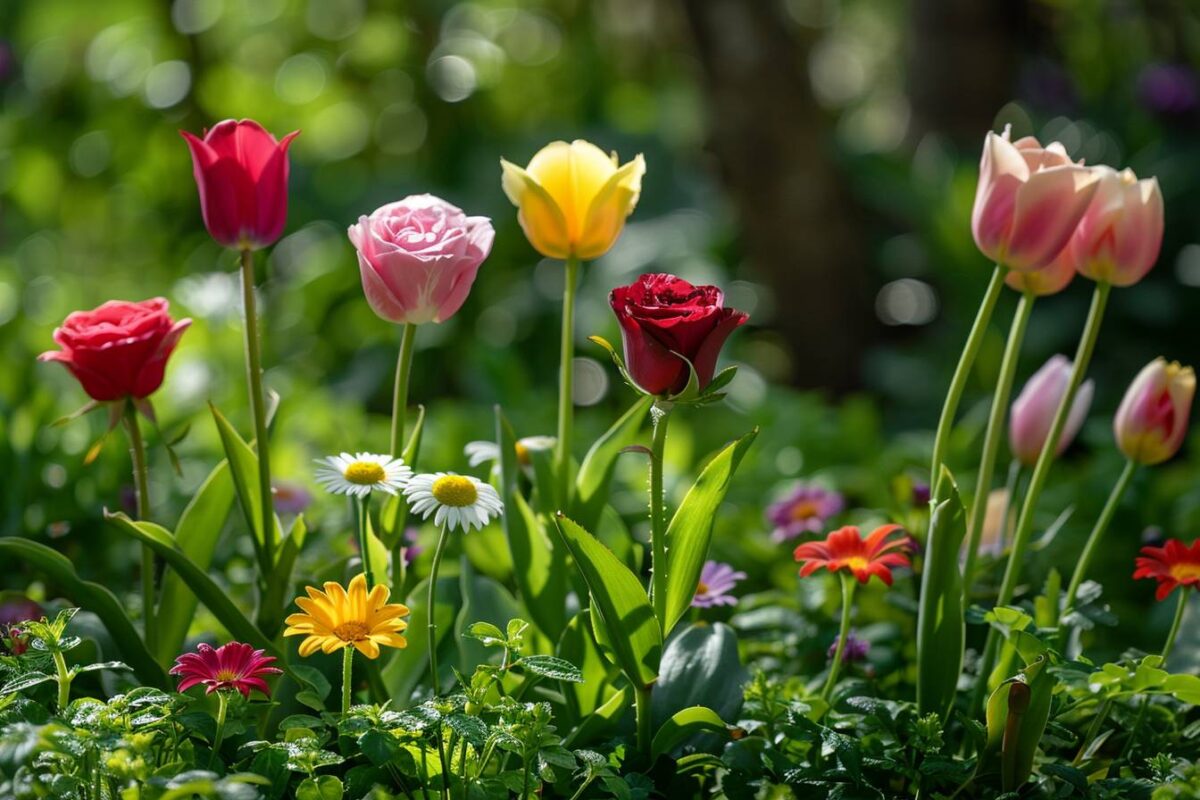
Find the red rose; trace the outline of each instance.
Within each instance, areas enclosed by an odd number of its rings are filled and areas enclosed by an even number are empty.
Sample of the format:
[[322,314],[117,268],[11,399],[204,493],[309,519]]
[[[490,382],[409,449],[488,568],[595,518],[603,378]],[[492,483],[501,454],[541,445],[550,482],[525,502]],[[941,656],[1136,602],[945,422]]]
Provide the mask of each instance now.
[[97,401],[111,401],[131,396],[139,399],[150,395],[161,385],[167,360],[191,320],[173,321],[168,312],[168,301],[160,297],[140,302],[110,301],[91,311],[72,312],[52,335],[63,350],[43,352],[38,360],[62,362],[80,382],[87,394]]
[[690,376],[685,358],[693,364],[701,390],[711,382],[720,350],[728,336],[748,319],[748,314],[723,307],[723,292],[715,286],[696,286],[671,274],[645,274],[632,284],[614,289],[610,294],[610,303],[621,325],[626,367],[631,377],[646,392],[657,395],[678,393],[686,387]]

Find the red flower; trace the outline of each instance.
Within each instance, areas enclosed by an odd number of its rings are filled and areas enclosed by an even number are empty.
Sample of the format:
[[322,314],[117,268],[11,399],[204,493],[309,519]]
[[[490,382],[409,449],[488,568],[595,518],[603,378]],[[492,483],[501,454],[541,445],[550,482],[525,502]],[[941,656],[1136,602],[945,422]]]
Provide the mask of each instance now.
[[263,655],[264,650],[256,650],[246,643],[231,642],[215,649],[207,644],[198,645],[196,652],[183,654],[177,658],[175,666],[171,668],[170,674],[182,677],[177,689],[181,693],[196,685],[206,685],[206,695],[218,690],[235,689],[248,698],[251,690],[256,689],[269,697],[270,690],[264,679],[266,675],[278,674],[283,671],[270,665],[276,657]]
[[1177,539],[1169,539],[1162,548],[1149,546],[1141,548],[1142,556],[1136,559],[1136,569],[1133,575],[1134,579],[1151,578],[1159,582],[1156,595],[1157,600],[1162,601],[1178,586],[1200,586],[1200,538],[1189,547]]
[[162,383],[166,363],[191,319],[173,321],[168,312],[169,302],[161,297],[140,302],[110,301],[93,310],[72,312],[54,332],[53,338],[63,349],[40,354],[39,361],[61,361],[80,382],[88,395],[97,401],[110,401],[128,397],[143,398],[154,392]]
[[711,382],[720,350],[728,336],[748,319],[748,314],[723,307],[723,292],[715,286],[696,286],[671,274],[645,274],[632,284],[614,289],[610,294],[610,303],[621,325],[626,367],[631,377],[642,389],[651,394],[677,393],[685,388],[690,375],[685,358],[693,364],[701,390]]
[[844,569],[853,573],[860,583],[866,584],[872,575],[877,575],[890,587],[893,582],[891,571],[892,567],[907,567],[911,563],[903,552],[911,546],[907,535],[887,541],[891,534],[901,530],[901,525],[890,524],[876,528],[865,540],[857,526],[847,526],[832,532],[822,541],[814,541],[801,544],[794,551],[795,559],[803,564],[799,573],[801,577],[806,577],[822,567],[834,572]]
[[250,120],[225,120],[205,132],[203,140],[186,131],[180,131],[190,149],[205,224],[211,236],[223,246],[232,248],[257,249],[270,245],[281,236],[286,220],[289,165],[287,151],[290,143],[300,132],[293,132],[278,141],[257,122]]

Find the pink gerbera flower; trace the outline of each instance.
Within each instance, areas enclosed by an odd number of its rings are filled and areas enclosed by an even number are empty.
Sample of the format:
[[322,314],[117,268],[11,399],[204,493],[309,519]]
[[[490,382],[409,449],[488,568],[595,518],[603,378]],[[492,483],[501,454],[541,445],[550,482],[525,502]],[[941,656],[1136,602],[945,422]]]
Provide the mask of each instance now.
[[196,685],[204,684],[207,694],[220,690],[236,690],[248,698],[251,690],[256,689],[268,697],[271,692],[263,677],[274,674],[281,674],[281,670],[270,665],[277,659],[272,656],[265,656],[263,650],[255,650],[250,645],[239,642],[230,642],[218,648],[203,643],[198,646],[196,652],[179,655],[169,674],[182,677],[176,691],[183,692]]

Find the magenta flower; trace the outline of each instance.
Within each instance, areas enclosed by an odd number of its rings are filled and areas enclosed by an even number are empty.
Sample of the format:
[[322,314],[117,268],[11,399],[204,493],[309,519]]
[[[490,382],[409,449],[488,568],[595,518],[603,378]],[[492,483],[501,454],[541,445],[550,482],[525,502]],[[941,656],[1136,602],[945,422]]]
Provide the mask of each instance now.
[[766,512],[766,519],[774,527],[772,538],[778,542],[794,539],[805,533],[819,533],[823,531],[827,520],[843,510],[845,501],[840,493],[811,483],[801,483],[784,498],[770,505]]
[[739,581],[747,577],[744,572],[734,570],[730,565],[710,560],[703,566],[695,595],[691,605],[697,608],[707,608],[715,606],[735,606],[738,600],[730,593]]
[[273,505],[276,512],[282,515],[297,515],[303,513],[309,506],[313,499],[311,493],[303,486],[297,483],[278,481],[273,488]]
[[236,690],[248,698],[251,690],[256,689],[268,697],[271,692],[263,677],[274,674],[279,674],[283,671],[270,665],[277,659],[272,656],[265,656],[263,650],[255,650],[248,643],[230,642],[218,648],[203,643],[198,646],[196,652],[181,654],[169,672],[182,678],[176,690],[182,692],[196,685],[205,685],[207,694],[220,690]]
[[419,538],[419,530],[415,527],[409,526],[405,531],[403,537],[403,557],[405,566],[409,566],[424,552],[424,548],[418,544]]
[[[850,630],[847,635],[846,645],[842,654],[842,664],[852,663],[864,660],[869,653],[870,645],[868,641],[858,638],[854,631]],[[827,652],[827,658],[834,659],[840,637],[836,637]]]

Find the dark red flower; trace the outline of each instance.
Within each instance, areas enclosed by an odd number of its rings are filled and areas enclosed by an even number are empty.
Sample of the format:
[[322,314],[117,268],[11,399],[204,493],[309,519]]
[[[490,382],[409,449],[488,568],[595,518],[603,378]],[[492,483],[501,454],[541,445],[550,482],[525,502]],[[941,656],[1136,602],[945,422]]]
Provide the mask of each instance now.
[[205,132],[202,140],[189,132],[181,131],[190,149],[205,224],[211,236],[221,245],[232,248],[258,249],[270,245],[281,236],[286,222],[289,167],[287,148],[300,131],[292,132],[279,141],[254,120],[225,120]]
[[888,540],[890,535],[901,530],[901,525],[890,524],[878,527],[865,540],[857,526],[846,526],[830,533],[825,540],[808,542],[799,545],[794,552],[796,561],[803,562],[799,575],[806,577],[822,567],[834,572],[844,569],[853,573],[860,583],[866,584],[872,575],[877,575],[890,587],[893,582],[891,568],[896,567],[907,567],[910,563],[904,552],[910,548],[909,538],[905,536]]
[[98,401],[110,401],[128,397],[143,398],[154,392],[162,383],[166,363],[183,333],[191,323],[190,318],[175,322],[168,313],[169,302],[161,297],[139,302],[109,301],[93,310],[72,312],[52,336],[62,349],[43,353],[38,358],[42,361],[58,361],[64,364],[80,382],[89,396]]
[[720,350],[728,336],[748,319],[748,314],[723,307],[723,292],[716,286],[696,286],[671,274],[645,274],[632,284],[614,289],[610,294],[610,303],[621,326],[626,367],[633,380],[646,392],[657,395],[677,393],[686,387],[690,375],[685,358],[693,364],[701,390],[711,382]]
[[1134,579],[1151,578],[1159,582],[1156,595],[1157,600],[1162,601],[1178,586],[1200,586],[1200,538],[1189,547],[1177,539],[1170,539],[1161,547],[1146,546],[1141,549],[1141,556],[1136,559],[1136,569],[1133,575]]
[[253,688],[269,696],[270,690],[264,679],[265,676],[282,673],[280,669],[270,666],[276,659],[272,656],[265,656],[263,650],[256,650],[246,643],[231,642],[215,649],[207,644],[198,645],[196,652],[183,654],[177,658],[175,666],[171,668],[170,674],[182,677],[176,690],[183,692],[196,685],[205,685],[207,695],[215,691],[234,689],[247,698]]

